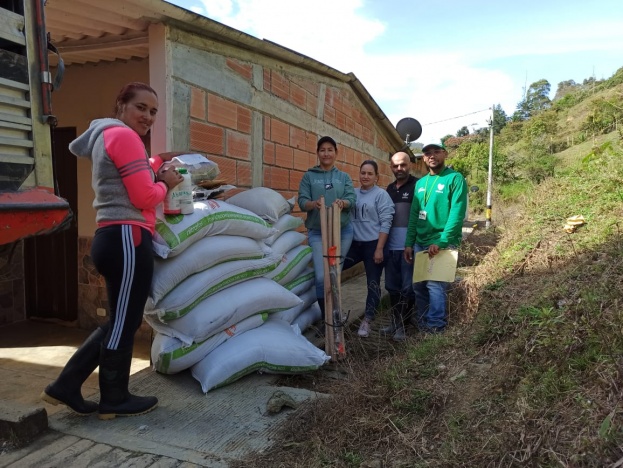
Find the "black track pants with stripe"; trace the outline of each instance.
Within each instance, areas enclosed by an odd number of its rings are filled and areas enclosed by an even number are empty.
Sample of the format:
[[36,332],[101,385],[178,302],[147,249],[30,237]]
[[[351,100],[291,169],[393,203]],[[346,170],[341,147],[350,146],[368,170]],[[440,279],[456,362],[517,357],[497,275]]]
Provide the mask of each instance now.
[[153,275],[154,265],[151,233],[147,230],[133,225],[112,225],[97,229],[93,241],[91,251],[92,260],[98,272],[105,278],[109,304],[109,321],[108,332],[104,340],[104,344],[107,349],[116,350],[132,348],[135,334],[142,322],[144,308],[149,292]]

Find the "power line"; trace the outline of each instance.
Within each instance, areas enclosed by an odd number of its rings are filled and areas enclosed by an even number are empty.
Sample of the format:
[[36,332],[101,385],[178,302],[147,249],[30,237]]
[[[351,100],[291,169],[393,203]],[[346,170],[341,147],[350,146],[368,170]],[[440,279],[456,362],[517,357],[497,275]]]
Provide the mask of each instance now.
[[423,125],[431,125],[448,121],[457,119],[471,115],[487,111],[491,110],[489,109],[491,108],[487,108],[482,110],[476,111],[466,114],[459,116],[453,117],[446,119],[438,121],[425,124]]

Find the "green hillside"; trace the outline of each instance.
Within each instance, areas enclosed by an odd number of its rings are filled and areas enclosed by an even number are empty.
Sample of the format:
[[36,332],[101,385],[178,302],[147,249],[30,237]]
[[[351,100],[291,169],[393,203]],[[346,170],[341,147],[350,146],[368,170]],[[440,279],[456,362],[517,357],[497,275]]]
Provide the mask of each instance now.
[[[501,159],[497,169],[492,229],[484,230],[481,222],[462,248],[462,280],[451,290],[449,331],[439,337],[412,333],[406,343],[398,346],[379,336],[362,341],[351,331],[348,361],[335,371],[287,380],[289,385],[303,385],[332,395],[302,409],[292,421],[276,450],[253,462],[253,466],[322,467],[588,467],[623,466],[623,163],[623,133],[619,122],[623,111],[623,74],[621,69],[611,79],[566,90],[546,108],[525,119],[508,123],[497,135],[496,155]],[[472,137],[452,146],[454,165],[468,171],[470,184],[482,182],[481,142]],[[586,222],[570,233],[563,229],[568,217],[581,215]]]

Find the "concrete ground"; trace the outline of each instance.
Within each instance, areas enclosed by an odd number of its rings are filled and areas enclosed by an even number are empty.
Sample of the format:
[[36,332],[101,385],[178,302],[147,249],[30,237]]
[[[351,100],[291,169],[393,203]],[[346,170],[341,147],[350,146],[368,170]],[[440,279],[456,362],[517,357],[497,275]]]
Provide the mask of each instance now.
[[[288,417],[295,416],[297,410],[285,409],[276,415],[268,415],[265,406],[278,389],[300,403],[322,396],[308,390],[274,386],[277,376],[253,374],[225,387],[203,394],[199,384],[188,372],[167,376],[151,371],[149,359],[149,341],[136,342],[129,388],[135,393],[157,395],[160,401],[157,409],[145,415],[129,418],[117,418],[111,421],[100,421],[96,416],[78,417],[60,405],[56,407],[40,402],[39,396],[43,388],[55,378],[71,355],[89,332],[56,324],[28,321],[0,328],[0,403],[22,405],[27,408],[44,408],[48,415],[49,428],[30,444],[19,449],[0,448],[0,467],[82,467],[89,466],[112,467],[190,467],[194,466],[227,467],[234,460],[245,459],[270,448],[281,425]],[[342,307],[352,310],[349,321],[359,320],[365,301],[365,275],[346,280],[342,286]],[[83,395],[97,401],[99,393],[96,371],[83,386]]]
[[[187,371],[171,376],[161,375],[151,370],[149,359],[149,341],[138,340],[135,347],[130,388],[136,394],[157,395],[160,401],[158,409],[145,415],[129,418],[117,418],[111,421],[99,421],[96,416],[78,417],[61,406],[44,405],[38,398],[42,390],[55,377],[89,332],[54,324],[28,321],[0,328],[0,421],[3,407],[30,408],[39,412],[43,407],[48,415],[49,428],[27,446],[17,449],[1,442],[11,438],[4,434],[0,435],[0,468],[51,467],[174,467],[185,468],[201,466],[220,468],[228,467],[232,461],[252,460],[253,455],[268,450],[276,439],[276,435],[287,418],[296,416],[296,409],[285,409],[277,414],[267,414],[267,403],[279,389],[300,404],[322,396],[308,390],[275,386],[276,376],[253,374],[225,387],[203,394],[198,383]],[[358,322],[364,309],[366,285],[364,274],[346,280],[342,285],[342,308],[350,311],[349,322]],[[83,386],[83,396],[97,400],[99,395],[97,372]],[[372,326],[375,338],[383,324],[379,321]],[[466,223],[464,238],[471,232],[471,223]],[[320,340],[312,339],[319,346]]]

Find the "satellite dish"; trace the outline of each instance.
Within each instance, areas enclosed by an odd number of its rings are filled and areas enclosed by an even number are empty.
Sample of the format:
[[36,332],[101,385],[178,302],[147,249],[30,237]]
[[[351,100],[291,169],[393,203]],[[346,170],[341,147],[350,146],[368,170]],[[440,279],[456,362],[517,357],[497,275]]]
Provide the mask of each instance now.
[[407,117],[402,119],[397,123],[396,128],[397,131],[406,144],[416,140],[421,136],[422,132],[422,127],[420,123],[414,118]]

